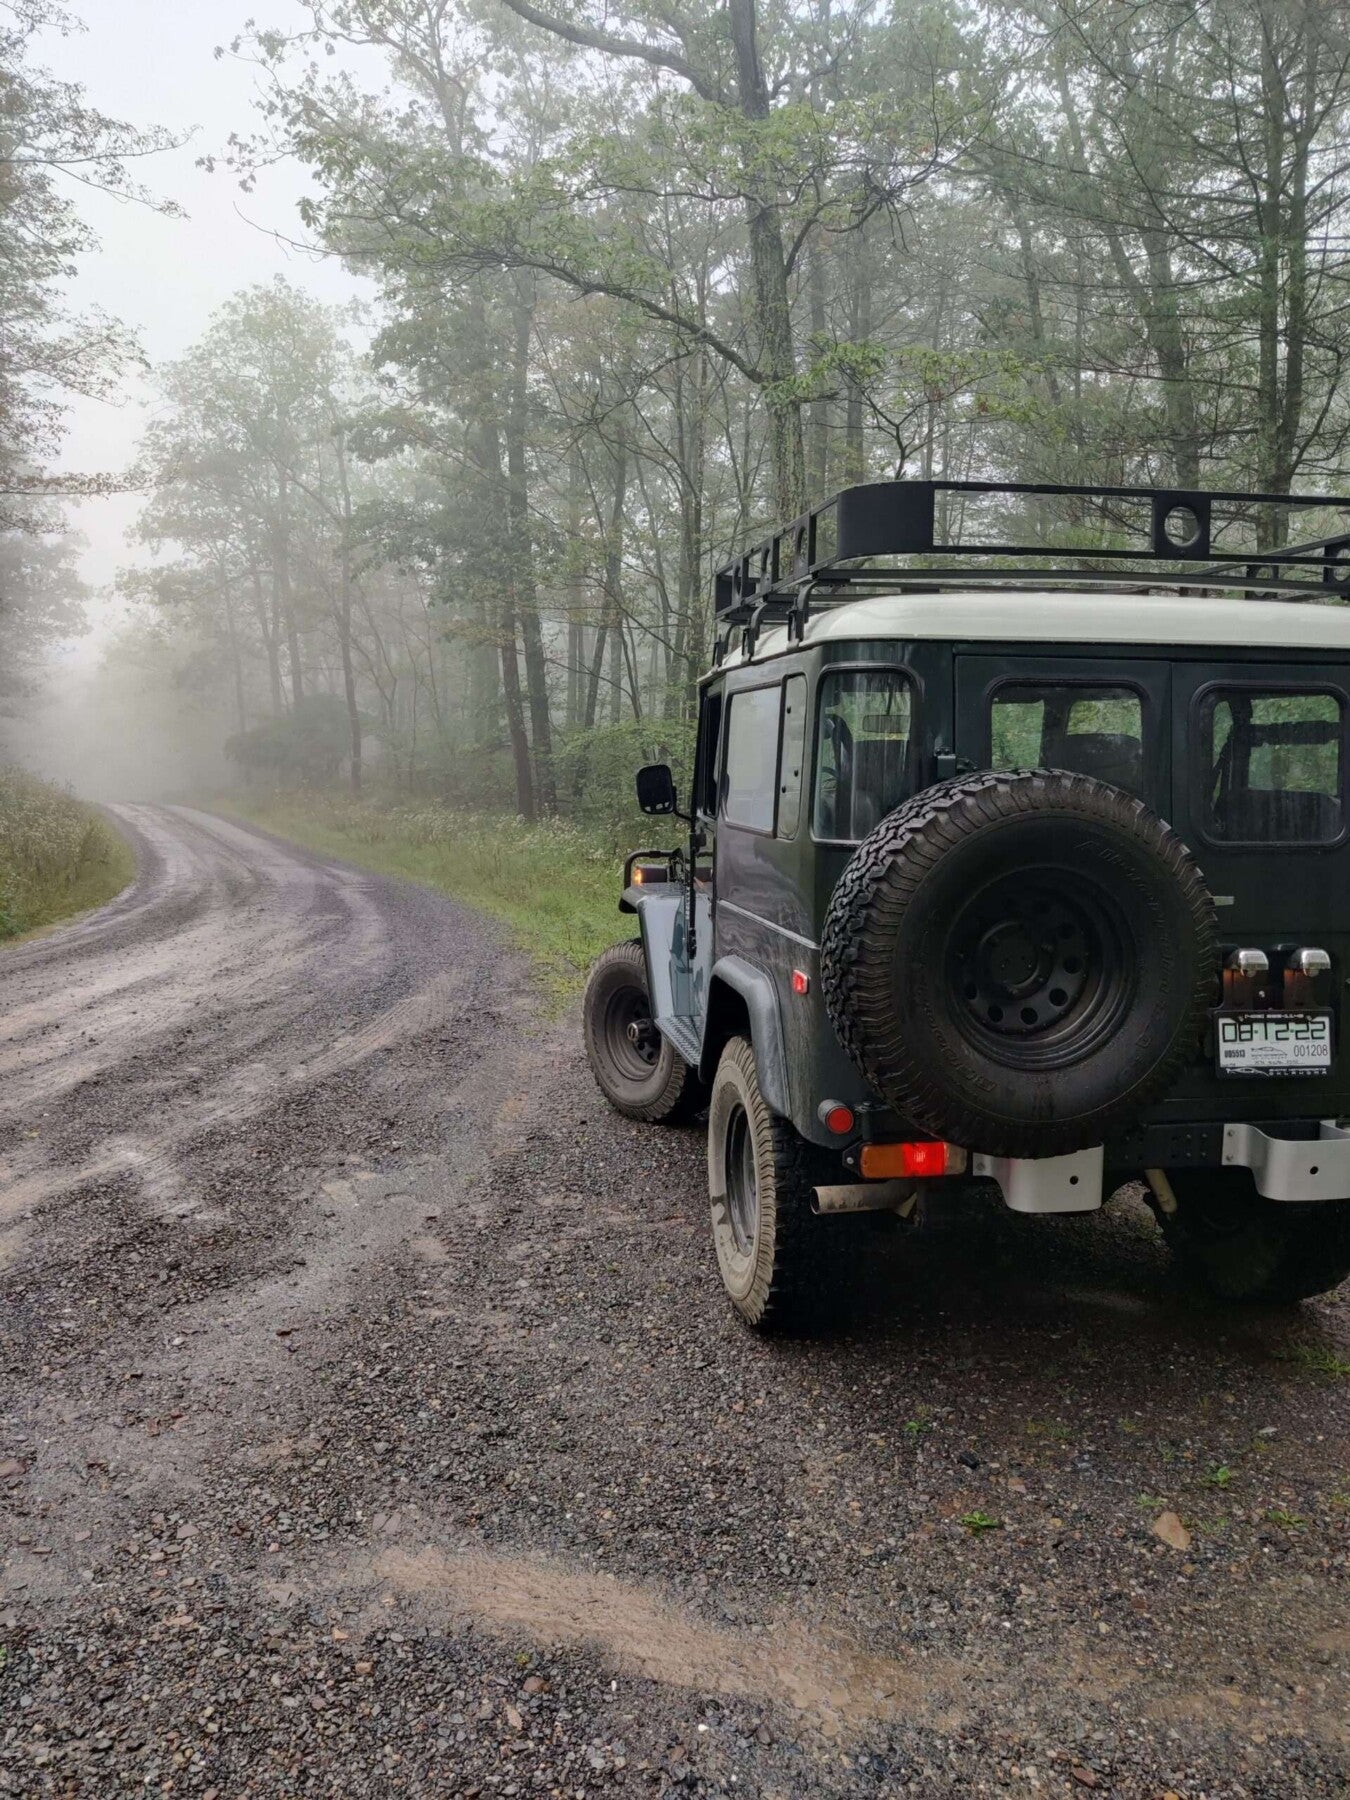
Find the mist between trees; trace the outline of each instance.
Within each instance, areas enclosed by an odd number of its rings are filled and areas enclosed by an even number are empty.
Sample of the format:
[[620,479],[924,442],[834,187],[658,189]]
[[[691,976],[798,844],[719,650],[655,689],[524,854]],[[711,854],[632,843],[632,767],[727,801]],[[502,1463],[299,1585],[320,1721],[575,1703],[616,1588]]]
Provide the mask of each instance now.
[[[158,372],[163,400],[143,451],[152,489],[138,529],[157,557],[123,578],[141,606],[109,665],[141,689],[199,696],[239,769],[265,779],[380,783],[531,817],[557,810],[612,830],[630,813],[631,768],[658,755],[687,764],[696,678],[709,659],[711,570],[739,545],[849,481],[895,475],[1302,489],[1343,487],[1349,415],[1339,386],[1350,337],[1346,211],[1350,5],[1278,0],[1040,0],[1031,6],[666,0],[310,0],[224,52],[256,63],[262,101],[222,159],[223,178],[293,153],[317,178],[295,233],[371,278],[370,318],[339,319],[284,282],[238,294],[181,362]],[[1079,550],[1107,548],[1120,521],[1084,513],[1059,522]]]

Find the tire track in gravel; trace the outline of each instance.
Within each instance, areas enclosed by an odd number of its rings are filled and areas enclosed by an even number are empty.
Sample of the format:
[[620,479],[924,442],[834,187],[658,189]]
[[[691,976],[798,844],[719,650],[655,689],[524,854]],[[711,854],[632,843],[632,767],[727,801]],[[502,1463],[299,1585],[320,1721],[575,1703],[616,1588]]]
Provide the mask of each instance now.
[[125,1177],[152,1211],[192,1211],[182,1164],[194,1144],[209,1134],[239,1130],[249,1118],[450,1021],[466,985],[462,969],[438,969],[410,991],[372,1008],[370,998],[402,960],[368,877],[297,854],[244,827],[185,809],[114,808],[138,843],[142,871],[131,895],[87,921],[12,953],[0,967],[4,1004],[0,1057],[0,1263],[14,1261],[13,1223],[49,1203]]

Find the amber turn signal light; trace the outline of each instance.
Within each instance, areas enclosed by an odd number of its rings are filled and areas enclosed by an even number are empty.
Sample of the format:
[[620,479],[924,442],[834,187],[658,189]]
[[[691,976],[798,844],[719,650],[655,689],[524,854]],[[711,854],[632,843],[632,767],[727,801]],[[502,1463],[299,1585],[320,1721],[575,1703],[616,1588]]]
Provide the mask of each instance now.
[[965,1152],[940,1141],[920,1141],[916,1142],[867,1144],[861,1150],[859,1164],[861,1174],[868,1179],[882,1179],[936,1177],[960,1172],[965,1166]]

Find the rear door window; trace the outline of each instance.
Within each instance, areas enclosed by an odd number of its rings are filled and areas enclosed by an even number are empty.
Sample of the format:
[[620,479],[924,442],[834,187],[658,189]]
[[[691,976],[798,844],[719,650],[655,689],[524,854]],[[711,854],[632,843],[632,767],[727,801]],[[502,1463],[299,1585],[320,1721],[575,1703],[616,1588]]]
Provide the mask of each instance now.
[[1045,683],[1001,684],[991,700],[990,724],[991,766],[996,769],[1059,768],[1086,774],[1139,795],[1145,792],[1144,710],[1141,692],[1129,686]]
[[1205,778],[1203,821],[1206,834],[1221,842],[1257,844],[1325,844],[1339,839],[1345,827],[1345,711],[1343,697],[1335,691],[1276,691],[1229,687],[1210,690],[1200,704],[1200,755]]

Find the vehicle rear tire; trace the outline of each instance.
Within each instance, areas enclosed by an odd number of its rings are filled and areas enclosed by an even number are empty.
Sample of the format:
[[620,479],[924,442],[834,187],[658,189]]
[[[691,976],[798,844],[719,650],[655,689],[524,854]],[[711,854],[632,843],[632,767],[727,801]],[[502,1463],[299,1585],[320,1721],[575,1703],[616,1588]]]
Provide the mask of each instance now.
[[821,955],[823,996],[840,1041],[868,1083],[921,1131],[981,1152],[1022,1157],[1048,1157],[1098,1144],[1166,1090],[1198,1042],[1216,980],[1217,942],[1213,902],[1187,847],[1134,795],[1072,771],[987,772],[937,784],[896,810],[863,841],[838,882],[827,912]]
[[1288,1304],[1332,1291],[1350,1276],[1350,1200],[1301,1203],[1274,1202],[1258,1194],[1249,1170],[1181,1169],[1167,1172],[1178,1207],[1173,1214],[1152,1202],[1167,1244],[1184,1272],[1217,1297],[1227,1301]]
[[759,1086],[753,1049],[746,1039],[735,1036],[724,1048],[710,1091],[708,1137],[709,1187],[714,1245],[722,1281],[733,1306],[759,1332],[799,1332],[831,1323],[841,1312],[857,1272],[854,1260],[871,1216],[824,1218],[813,1211],[813,1187],[829,1176],[820,1153],[768,1107]]
[[583,1029],[586,1052],[594,1077],[610,1104],[626,1116],[643,1122],[675,1122],[692,1117],[706,1097],[697,1075],[653,1023],[645,961],[640,941],[617,944],[601,954],[592,967],[583,998]]

